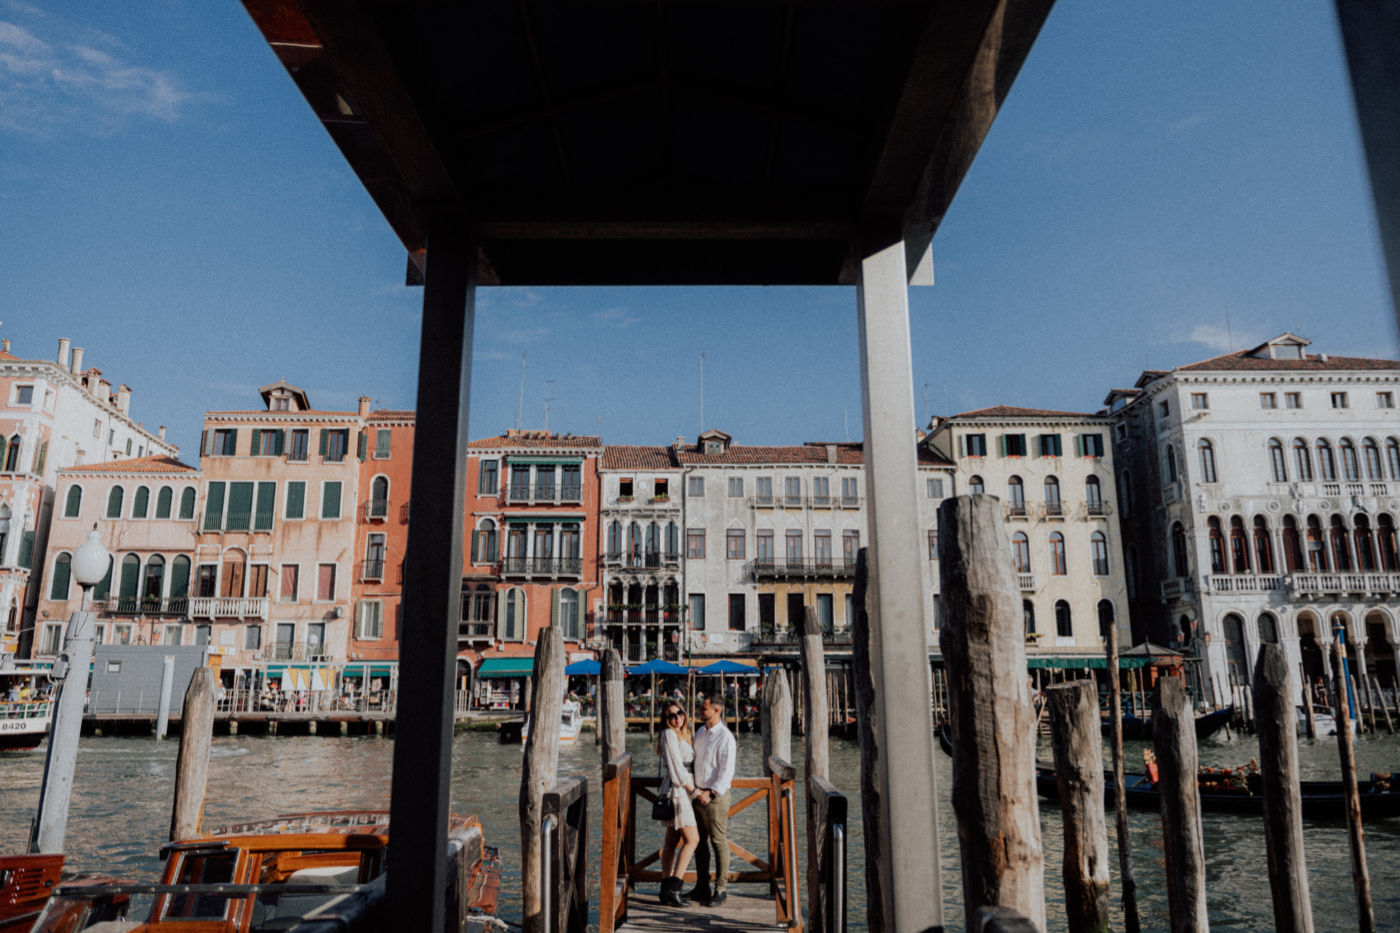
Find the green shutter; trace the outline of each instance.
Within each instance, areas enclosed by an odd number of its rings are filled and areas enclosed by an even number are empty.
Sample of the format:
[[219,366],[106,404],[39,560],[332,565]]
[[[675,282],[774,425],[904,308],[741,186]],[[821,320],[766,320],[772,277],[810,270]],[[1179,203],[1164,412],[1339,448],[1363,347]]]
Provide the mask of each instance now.
[[390,457],[392,431],[389,429],[378,429],[376,436],[376,446],[375,457],[378,459],[384,459]]
[[101,580],[93,590],[92,597],[95,600],[103,600],[107,599],[109,594],[111,585],[114,565],[114,557],[109,555],[109,567],[102,581]]
[[254,428],[251,432],[249,451],[249,456],[256,456],[260,453],[259,445],[261,430]]
[[362,462],[366,461],[367,449],[367,434],[363,429],[358,432],[357,447],[357,453],[358,459]]
[[170,519],[173,500],[173,491],[171,487],[167,486],[160,487],[157,497],[157,504],[155,517],[158,519]]
[[201,451],[203,456],[208,456],[213,454],[214,440],[214,432],[211,430],[206,430],[202,432],[201,443]]
[[1003,458],[1007,456],[1008,445],[1007,440],[1007,434],[1003,434],[999,436],[999,442],[1000,454]]
[[27,530],[22,533],[20,547],[18,562],[19,566],[26,569],[31,569],[35,538],[35,531],[31,530]]
[[67,496],[64,518],[75,518],[79,516],[81,507],[82,491],[81,486],[74,485],[69,488]]
[[235,429],[229,429],[229,443],[227,449],[234,455],[236,455],[237,447],[238,429],[234,428]]
[[190,575],[190,561],[182,556],[177,558],[172,562],[171,570],[170,597],[175,598],[183,598],[188,596],[188,590]]
[[140,560],[134,555],[127,555],[123,560],[118,597],[129,599],[133,599],[137,596],[140,568]]
[[1081,457],[1085,455],[1085,436],[1082,434],[1076,434],[1076,454]]
[[206,497],[206,506],[203,531],[219,531],[222,527],[222,519],[225,491],[225,483],[221,481],[209,482]]
[[470,562],[474,564],[478,561],[478,540],[481,534],[479,531],[473,531],[471,537],[471,553]]
[[306,483],[302,481],[289,481],[287,485],[287,500],[285,518],[290,519],[304,519],[305,494]]
[[229,486],[228,507],[225,529],[229,531],[246,531],[250,529],[253,506],[254,482],[231,482]]
[[321,519],[336,519],[340,517],[341,511],[341,483],[337,481],[323,481]]
[[327,455],[328,445],[329,429],[320,429],[319,442],[319,455],[323,458]]
[[257,498],[254,531],[269,531],[273,528],[276,492],[277,483],[273,482],[258,482],[257,487]]
[[193,519],[194,515],[196,495],[194,487],[186,487],[182,492],[179,518],[183,520]]
[[284,448],[285,431],[279,430],[275,432],[274,443],[274,456],[283,456]]
[[147,517],[149,509],[149,489],[145,486],[139,486],[136,490],[133,497],[132,518],[143,519]]
[[71,556],[62,553],[55,562],[53,578],[51,584],[50,599],[57,601],[66,601],[70,587],[71,575]]

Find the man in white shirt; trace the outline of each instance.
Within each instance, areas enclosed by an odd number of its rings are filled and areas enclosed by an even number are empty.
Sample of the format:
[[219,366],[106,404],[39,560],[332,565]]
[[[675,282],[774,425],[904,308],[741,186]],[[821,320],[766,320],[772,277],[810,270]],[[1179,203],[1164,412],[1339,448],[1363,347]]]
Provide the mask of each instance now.
[[[698,903],[714,908],[725,902],[729,867],[729,853],[727,841],[727,824],[730,802],[730,790],[734,776],[737,745],[735,738],[724,722],[724,708],[722,698],[715,696],[703,699],[700,715],[703,726],[696,731],[693,744],[695,753],[694,772],[697,791],[694,803],[700,838],[696,854],[697,886],[688,896]],[[711,849],[714,853],[716,871],[712,887],[709,872]]]

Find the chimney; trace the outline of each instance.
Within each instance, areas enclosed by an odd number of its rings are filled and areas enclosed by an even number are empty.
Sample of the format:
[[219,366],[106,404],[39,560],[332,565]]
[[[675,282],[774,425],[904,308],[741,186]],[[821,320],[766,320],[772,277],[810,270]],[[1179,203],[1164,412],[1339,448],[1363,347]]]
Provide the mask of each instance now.
[[81,374],[83,357],[85,352],[83,348],[74,348],[72,352],[72,362],[70,372],[74,374]]
[[11,340],[7,338],[0,341],[0,350],[6,353],[10,353],[11,347]]
[[827,458],[827,462],[833,464],[837,462],[837,447],[834,443],[825,445]]
[[124,384],[118,385],[116,396],[116,406],[119,411],[124,414],[129,414],[131,389]]
[[[66,370],[69,368],[69,363],[70,347],[71,343],[69,338],[60,338],[58,350],[57,362],[60,367]],[[8,341],[6,341],[5,351],[9,351]]]
[[166,433],[166,426],[160,425],[158,431],[158,440],[165,441]]
[[103,401],[112,404],[111,385],[109,381],[94,374],[93,384],[94,392],[99,401]]
[[678,448],[685,446],[685,440],[684,436],[677,436],[675,442],[675,446]]
[[358,400],[358,411],[359,417],[364,418],[368,417],[370,410],[371,398],[368,396],[361,396]]

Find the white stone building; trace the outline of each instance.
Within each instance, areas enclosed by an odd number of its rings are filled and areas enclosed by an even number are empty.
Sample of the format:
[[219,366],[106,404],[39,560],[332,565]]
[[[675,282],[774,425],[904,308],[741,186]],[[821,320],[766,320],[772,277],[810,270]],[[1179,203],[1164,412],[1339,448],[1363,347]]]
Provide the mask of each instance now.
[[1364,676],[1375,673],[1387,689],[1395,684],[1395,646],[1400,616],[1400,559],[1397,555],[1396,523],[1400,518],[1400,420],[1394,403],[1400,391],[1400,362],[1308,353],[1309,340],[1286,333],[1259,346],[1170,370],[1144,372],[1133,389],[1114,389],[1108,396],[1125,505],[1125,555],[1138,633],[1164,643],[1175,642],[1208,661],[1201,687],[1204,702],[1225,703],[1231,698],[1231,681],[1248,682],[1261,641],[1282,643],[1295,672],[1301,664],[1309,679],[1322,677],[1322,655],[1336,623],[1344,626]]

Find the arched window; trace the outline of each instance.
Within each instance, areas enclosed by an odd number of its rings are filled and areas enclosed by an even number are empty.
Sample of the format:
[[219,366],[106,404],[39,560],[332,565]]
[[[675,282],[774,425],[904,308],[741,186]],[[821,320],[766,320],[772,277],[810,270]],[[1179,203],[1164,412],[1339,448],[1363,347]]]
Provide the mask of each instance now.
[[1381,569],[1388,572],[1395,572],[1400,571],[1400,553],[1397,553],[1397,545],[1396,532],[1392,518],[1389,514],[1382,514],[1378,516],[1377,540]]
[[169,593],[171,600],[188,598],[191,566],[191,559],[185,555],[177,555],[171,562]]
[[149,513],[149,506],[150,492],[147,486],[142,485],[137,488],[133,496],[132,519],[146,519]]
[[71,556],[64,551],[56,557],[53,568],[50,594],[49,599],[56,601],[67,601],[71,579]]
[[1071,612],[1069,603],[1064,600],[1057,600],[1054,609],[1057,637],[1072,637],[1073,633]]
[[1217,483],[1217,477],[1213,446],[1209,440],[1202,439],[1197,444],[1202,477],[1201,481],[1205,483]]
[[613,560],[620,560],[622,552],[622,532],[620,523],[615,519],[608,525],[607,551],[608,557]]
[[1346,481],[1353,482],[1359,481],[1361,476],[1359,460],[1354,443],[1349,439],[1344,438],[1339,445],[1343,471],[1343,475]]
[[389,500],[389,478],[380,474],[373,478],[371,486],[371,494],[369,515],[373,518],[384,518],[388,516]]
[[1167,445],[1165,453],[1167,478],[1169,483],[1174,483],[1178,480],[1177,464],[1173,445]]
[[1262,574],[1271,574],[1275,572],[1272,552],[1271,535],[1265,518],[1261,515],[1253,518],[1253,530],[1255,557],[1258,572]]
[[1101,532],[1094,532],[1091,536],[1091,552],[1093,572],[1096,576],[1108,576],[1110,572],[1109,554],[1106,536]]
[[1338,514],[1331,517],[1330,525],[1333,553],[1334,565],[1337,572],[1349,572],[1352,568],[1352,563],[1349,546],[1348,533],[1342,519]]
[[14,434],[9,440],[9,444],[5,459],[5,472],[17,472],[19,468],[19,460],[21,439],[19,434]]
[[1375,439],[1369,437],[1365,439],[1363,448],[1365,465],[1366,479],[1374,481],[1384,480],[1379,447]]
[[122,558],[118,595],[121,601],[121,612],[130,614],[134,614],[137,608],[136,602],[140,580],[140,557],[133,553],[129,553]]
[[478,547],[477,551],[479,562],[493,564],[499,560],[499,531],[495,521],[489,518],[482,521],[478,535]]
[[978,475],[974,475],[969,478],[968,487],[970,495],[981,495],[985,493],[984,484],[982,478]]
[[1171,536],[1174,576],[1179,577],[1189,576],[1190,572],[1187,544],[1183,526],[1181,522],[1175,522],[1172,527]]
[[1101,599],[1097,605],[1100,636],[1106,638],[1116,621],[1115,607],[1110,599]]
[[171,518],[173,503],[173,489],[168,486],[163,486],[158,490],[156,509],[155,515],[156,519],[167,519]]
[[1400,480],[1400,439],[1392,437],[1387,439],[1386,446],[1386,458],[1389,480]]
[[1264,612],[1259,615],[1257,622],[1258,632],[1260,642],[1266,644],[1279,644],[1277,619],[1272,613]]
[[1053,532],[1049,538],[1051,574],[1059,576],[1067,574],[1067,568],[1064,536],[1058,532]]
[[574,641],[581,640],[579,602],[579,595],[577,591],[571,588],[565,587],[556,592],[555,624],[560,626],[565,640]]
[[107,599],[110,592],[115,564],[115,557],[109,555],[109,565],[106,573],[103,579],[93,588],[92,599],[96,601],[102,601]]
[[1213,516],[1208,519],[1208,528],[1211,568],[1211,573],[1222,574],[1226,573],[1225,542],[1219,519]]
[[122,510],[124,499],[124,489],[120,486],[113,486],[109,493],[106,514],[106,518],[111,519],[120,519],[122,516]]
[[81,487],[77,485],[73,485],[68,490],[66,499],[64,515],[65,518],[75,518],[79,517],[81,507],[82,493]]
[[194,516],[196,501],[196,488],[191,486],[183,489],[181,495],[179,514],[180,520],[192,520]]
[[1085,500],[1090,515],[1103,515],[1104,507],[1101,484],[1099,478],[1091,475],[1085,479]]
[[660,551],[660,528],[656,522],[650,522],[646,528],[644,545],[647,566],[654,567],[659,565]]
[[1249,676],[1249,667],[1244,638],[1244,620],[1238,613],[1228,613],[1221,622],[1225,643],[1227,662],[1241,677],[1247,680]]
[[1019,476],[1012,476],[1008,482],[1009,506],[1012,515],[1025,515],[1025,500],[1023,483]]
[[631,522],[628,527],[627,534],[627,554],[629,566],[639,566],[641,562],[641,533],[639,525],[635,522]]
[[1027,535],[1022,532],[1018,532],[1012,536],[1012,548],[1015,567],[1018,573],[1027,574],[1031,572],[1029,543]]
[[1353,541],[1359,571],[1368,572],[1377,570],[1377,564],[1369,518],[1362,513],[1354,517]]
[[1268,447],[1271,476],[1272,481],[1278,483],[1287,482],[1286,460],[1282,444],[1279,439],[1275,438],[1269,441]]
[[1062,506],[1059,483],[1055,476],[1051,475],[1044,480],[1044,491],[1047,514],[1052,515],[1062,515]]
[[1307,442],[1302,438],[1295,438],[1293,446],[1297,476],[1298,481],[1309,482],[1313,479],[1312,462]]
[[143,608],[158,610],[163,591],[165,571],[165,561],[162,555],[156,554],[147,559],[141,592]]
[[1324,482],[1335,482],[1337,478],[1335,460],[1330,443],[1325,439],[1317,439],[1316,447],[1320,478]]
[[1028,636],[1036,634],[1035,610],[1032,601],[1023,599],[1023,621],[1025,633]]
[[667,560],[672,561],[677,560],[679,556],[679,538],[678,527],[675,522],[669,522],[666,529],[665,550]]
[[1282,534],[1286,571],[1290,573],[1302,571],[1305,567],[1300,533],[1295,518],[1291,515],[1285,515],[1283,521],[1283,530]]
[[1315,515],[1310,515],[1307,520],[1306,539],[1308,566],[1313,572],[1325,572],[1329,571],[1329,565],[1324,537],[1319,518]]
[[1231,572],[1235,574],[1243,574],[1250,572],[1250,551],[1249,544],[1242,520],[1239,516],[1233,516],[1230,521],[1230,548]]

